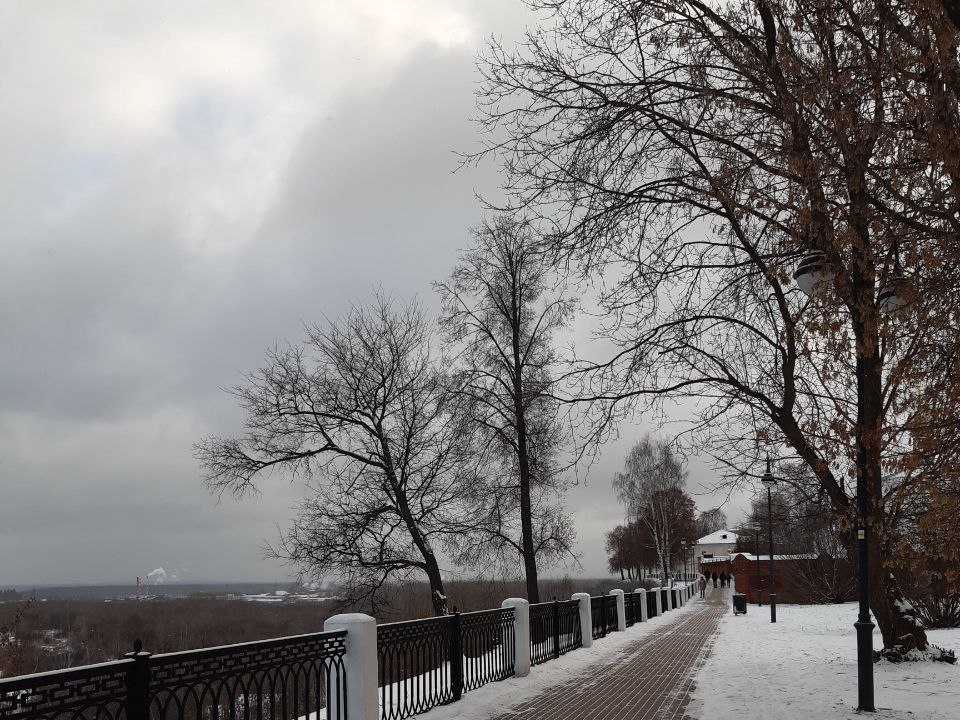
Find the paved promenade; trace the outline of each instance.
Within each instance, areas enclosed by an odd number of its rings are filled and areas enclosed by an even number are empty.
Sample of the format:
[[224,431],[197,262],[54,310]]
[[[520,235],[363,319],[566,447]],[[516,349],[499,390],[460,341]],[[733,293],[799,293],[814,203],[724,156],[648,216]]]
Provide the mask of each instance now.
[[697,669],[712,649],[720,619],[730,608],[730,590],[710,587],[704,600],[696,599],[692,607],[669,626],[628,646],[615,660],[592,668],[591,673],[576,685],[555,686],[501,716],[496,720],[680,720],[684,718]]

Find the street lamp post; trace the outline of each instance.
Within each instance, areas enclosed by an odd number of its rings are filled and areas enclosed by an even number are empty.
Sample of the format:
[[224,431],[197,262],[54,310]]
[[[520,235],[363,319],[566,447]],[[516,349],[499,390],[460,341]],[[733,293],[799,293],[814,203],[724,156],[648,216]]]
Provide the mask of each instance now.
[[771,623],[776,623],[776,594],[774,591],[774,566],[773,547],[772,524],[772,508],[771,491],[776,482],[771,470],[771,465],[769,456],[768,455],[766,470],[760,481],[767,487],[768,503],[768,528],[769,550],[769,579],[770,585],[769,596],[771,612]]
[[754,532],[755,546],[755,561],[756,581],[755,585],[757,594],[758,607],[762,607],[762,597],[760,571],[759,548],[759,536],[761,531],[761,527],[758,522],[751,527]]
[[[873,668],[873,643],[872,632],[874,625],[870,618],[869,598],[867,520],[869,508],[868,489],[864,479],[865,465],[865,451],[861,442],[858,448],[856,466],[857,473],[856,490],[857,525],[857,580],[859,607],[857,620],[854,624],[857,638],[858,690],[858,711],[875,712]],[[803,259],[793,274],[802,292],[811,298],[821,283],[831,284],[836,274],[823,252],[813,251]],[[892,276],[880,288],[876,298],[878,309],[887,314],[893,313],[908,302],[906,291],[907,281],[900,266],[898,248],[894,246],[894,268]],[[857,373],[857,393],[858,407],[862,406],[864,377]]]

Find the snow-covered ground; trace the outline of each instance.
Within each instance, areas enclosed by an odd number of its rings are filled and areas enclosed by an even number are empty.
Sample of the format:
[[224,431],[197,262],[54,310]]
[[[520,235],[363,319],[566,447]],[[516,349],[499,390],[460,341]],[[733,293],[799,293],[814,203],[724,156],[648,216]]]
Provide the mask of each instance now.
[[[777,624],[770,623],[769,607],[750,606],[746,615],[724,617],[712,652],[698,672],[694,696],[687,713],[703,720],[742,720],[745,716],[757,720],[845,720],[865,717],[856,713],[857,693],[856,642],[853,624],[858,613],[855,602],[838,605],[778,605]],[[865,716],[882,720],[924,720],[960,718],[960,666],[929,662],[908,662],[896,664],[883,661],[874,665],[876,714]],[[935,645],[960,650],[960,629],[929,631],[928,637]],[[875,648],[882,646],[879,633],[875,631]]]

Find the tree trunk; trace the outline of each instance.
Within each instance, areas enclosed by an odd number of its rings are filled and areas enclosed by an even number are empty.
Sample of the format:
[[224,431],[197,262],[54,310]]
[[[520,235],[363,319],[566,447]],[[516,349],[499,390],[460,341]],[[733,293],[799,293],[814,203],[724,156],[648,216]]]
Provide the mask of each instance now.
[[522,549],[526,582],[527,599],[531,603],[540,603],[539,595],[537,569],[532,524],[532,509],[530,493],[530,475],[528,450],[526,440],[526,429],[521,406],[518,412],[518,455],[520,475],[520,500],[522,543]]
[[513,399],[517,433],[517,449],[519,472],[522,547],[528,603],[540,603],[539,595],[536,556],[532,525],[532,508],[530,488],[530,463],[525,408],[523,365],[521,358],[521,311],[516,276],[515,274],[512,296],[512,311]]
[[380,439],[386,474],[395,497],[398,513],[405,524],[413,542],[423,559],[423,569],[427,576],[430,587],[431,603],[435,615],[445,615],[448,611],[441,572],[436,557],[428,540],[423,534],[419,525],[411,512],[407,497],[396,472],[389,445],[385,436],[381,434]]
[[440,570],[435,557],[431,552],[425,559],[426,571],[430,585],[431,595],[431,602],[433,609],[435,615],[445,615],[448,611],[447,602]]
[[882,390],[882,362],[875,304],[873,277],[855,267],[851,274],[853,295],[852,322],[856,347],[857,401],[857,421],[855,431],[858,491],[861,485],[866,494],[865,500],[858,499],[858,514],[864,515],[868,556],[868,587],[870,609],[883,638],[884,653],[891,656],[914,649],[925,650],[927,645],[925,631],[901,609],[905,607],[890,572],[885,568],[885,535],[888,530],[884,511],[881,454],[884,412]]
[[877,537],[877,533],[871,532],[869,573],[870,577],[870,609],[881,632],[883,643],[882,655],[894,660],[900,659],[901,654],[913,649],[922,651],[927,649],[928,641],[924,630],[914,618],[904,613],[901,607],[907,607],[903,602],[903,597],[895,580],[883,562],[883,544]]

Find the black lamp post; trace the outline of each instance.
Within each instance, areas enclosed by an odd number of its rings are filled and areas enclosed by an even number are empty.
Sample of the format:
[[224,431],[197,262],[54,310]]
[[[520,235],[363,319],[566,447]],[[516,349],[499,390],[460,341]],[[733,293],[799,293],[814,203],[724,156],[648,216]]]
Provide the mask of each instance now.
[[[854,625],[857,637],[858,694],[858,711],[875,712],[873,672],[873,645],[872,632],[874,625],[870,618],[869,598],[867,520],[869,507],[868,492],[864,478],[864,451],[862,445],[858,448],[856,494],[857,518],[857,577],[859,608],[857,620]],[[830,267],[824,253],[815,251],[803,259],[793,275],[802,291],[810,297],[820,283],[831,283],[835,276],[834,269]],[[900,266],[898,248],[894,247],[894,271],[886,283],[880,287],[876,300],[878,309],[887,314],[894,313],[908,302],[906,291],[908,282]],[[863,384],[863,378],[858,375],[858,405],[861,401]]]
[[757,594],[758,607],[762,607],[762,597],[760,571],[759,548],[759,536],[761,531],[761,527],[758,522],[751,527],[754,532],[755,546],[755,559],[756,581],[755,585]]
[[773,547],[772,524],[772,508],[771,491],[776,482],[771,470],[771,465],[769,456],[768,455],[766,470],[760,481],[767,487],[768,503],[768,526],[769,548],[769,580],[770,584],[769,597],[771,612],[771,622],[776,624],[776,594],[774,591],[774,568]]

